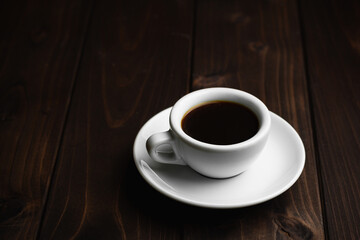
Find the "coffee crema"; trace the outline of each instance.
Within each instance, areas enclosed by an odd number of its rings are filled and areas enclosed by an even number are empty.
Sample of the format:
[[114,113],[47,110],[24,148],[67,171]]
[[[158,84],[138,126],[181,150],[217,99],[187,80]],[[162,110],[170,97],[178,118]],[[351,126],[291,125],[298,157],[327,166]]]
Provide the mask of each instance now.
[[214,101],[201,104],[190,110],[185,114],[181,122],[181,126],[184,132],[191,137],[202,142],[219,145],[227,145],[239,143],[247,140],[254,136],[259,131],[259,121],[255,114],[252,110],[243,105],[234,102],[222,101]]

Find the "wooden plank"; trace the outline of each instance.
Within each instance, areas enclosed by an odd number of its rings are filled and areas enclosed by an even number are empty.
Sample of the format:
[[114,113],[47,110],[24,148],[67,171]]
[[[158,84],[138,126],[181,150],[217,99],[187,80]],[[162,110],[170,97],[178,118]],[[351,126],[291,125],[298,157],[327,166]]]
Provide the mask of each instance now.
[[360,150],[359,134],[360,130],[360,67],[360,24],[360,3],[356,1],[300,1],[302,16],[304,24],[307,61],[307,67],[309,72],[311,92],[314,105],[314,118],[316,125],[317,146],[318,146],[325,206],[329,239],[360,239],[360,204],[359,200],[360,194],[360,166],[359,162]]
[[71,239],[76,237],[88,239],[172,239],[181,236],[182,225],[169,222],[169,219],[158,217],[168,206],[181,205],[155,192],[141,177],[134,165],[132,154],[132,148],[136,135],[140,128],[152,115],[170,106],[188,90],[191,50],[193,4],[189,1],[176,2],[172,1],[98,1],[95,6],[87,40],[67,124],[41,233],[39,239]]
[[224,86],[236,88],[252,93],[264,101],[270,110],[278,114],[289,122],[299,133],[304,143],[306,150],[306,166],[300,178],[292,188],[280,196],[269,202],[253,207],[231,211],[205,212],[202,217],[188,224],[184,234],[186,239],[324,239],[324,233],[315,158],[306,79],[305,74],[297,5],[294,1],[205,1],[199,0],[197,8],[193,84],[193,89],[216,86]]
[[81,52],[86,28],[91,6],[87,1],[53,1],[49,2],[37,1],[2,1],[0,5],[0,27],[1,31],[0,50],[0,173],[0,239],[35,239],[40,223],[43,206],[47,196],[48,189],[71,96],[72,89]]

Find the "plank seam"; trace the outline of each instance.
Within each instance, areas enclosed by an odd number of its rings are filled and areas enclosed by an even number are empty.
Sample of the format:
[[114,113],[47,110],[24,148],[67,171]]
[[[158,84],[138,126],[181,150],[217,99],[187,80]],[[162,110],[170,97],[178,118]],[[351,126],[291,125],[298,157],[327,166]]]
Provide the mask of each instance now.
[[316,166],[317,177],[318,177],[319,188],[321,207],[322,216],[324,232],[325,239],[329,239],[328,233],[329,235],[327,219],[325,202],[324,195],[324,187],[322,178],[321,167],[320,155],[319,150],[319,143],[317,134],[317,130],[315,118],[314,107],[314,102],[312,89],[312,85],[310,79],[309,67],[307,50],[306,37],[306,33],[304,24],[303,13],[301,6],[300,0],[297,0],[297,6],[298,10],[301,40],[303,55],[304,68],[307,87],[309,105],[310,109],[310,118],[312,130],[312,137],[314,146],[314,150]]
[[95,4],[93,0],[90,8],[90,12],[88,16],[87,23],[85,28],[84,35],[82,42],[80,45],[81,50],[78,58],[74,76],[73,78],[73,82],[70,88],[70,92],[68,100],[67,107],[65,115],[61,129],[61,134],[58,147],[56,148],[55,155],[55,160],[51,169],[52,169],[48,183],[46,187],[44,196],[42,201],[43,205],[40,216],[40,220],[35,239],[40,239],[40,235],[43,227],[43,222],[46,214],[46,210],[48,206],[49,196],[51,191],[50,190],[54,182],[55,173],[58,166],[59,158],[59,154],[63,143],[66,126],[68,122],[71,105],[76,87],[76,83],[79,77],[79,71],[84,54],[84,50],[86,43],[87,37],[89,33],[89,28],[92,18],[94,10],[94,6]]

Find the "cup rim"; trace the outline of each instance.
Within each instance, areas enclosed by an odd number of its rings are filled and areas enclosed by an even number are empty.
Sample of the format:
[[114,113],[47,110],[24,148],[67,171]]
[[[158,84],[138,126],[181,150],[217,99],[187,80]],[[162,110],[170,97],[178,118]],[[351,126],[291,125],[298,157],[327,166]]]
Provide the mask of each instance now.
[[[238,150],[255,145],[269,134],[271,122],[270,114],[265,104],[255,96],[241,90],[223,87],[215,87],[211,88],[207,88],[194,91],[185,95],[177,101],[171,110],[169,119],[170,123],[170,127],[172,130],[181,140],[195,148],[203,150],[220,152],[225,151]],[[185,133],[181,127],[181,121],[184,115],[177,112],[184,108],[182,105],[188,100],[207,95],[211,95],[212,94],[218,94],[224,96],[228,96],[228,94],[238,98],[245,99],[255,105],[258,110],[256,114],[260,121],[261,121],[259,130],[254,136],[242,142],[226,145],[219,145],[202,142],[191,137]],[[211,100],[209,101],[228,101],[223,97],[214,97],[210,96]],[[187,111],[200,103],[186,106]],[[248,107],[253,111],[255,110],[246,104],[243,104]],[[208,101],[204,101],[201,103],[210,102]]]

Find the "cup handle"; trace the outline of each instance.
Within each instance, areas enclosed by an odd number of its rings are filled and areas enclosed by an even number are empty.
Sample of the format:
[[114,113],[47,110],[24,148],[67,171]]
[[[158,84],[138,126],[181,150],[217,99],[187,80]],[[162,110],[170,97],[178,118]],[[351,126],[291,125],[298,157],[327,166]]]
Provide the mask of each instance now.
[[149,137],[146,142],[146,147],[149,154],[151,158],[157,162],[162,163],[169,164],[182,165],[186,165],[186,164],[182,159],[178,153],[175,143],[175,138],[173,134],[172,130],[167,130],[169,131],[156,133]]

